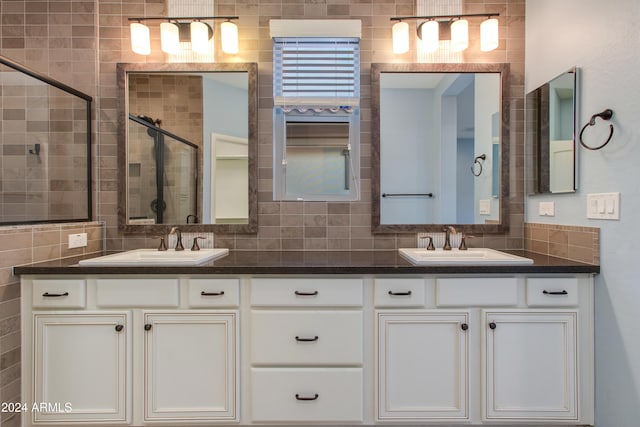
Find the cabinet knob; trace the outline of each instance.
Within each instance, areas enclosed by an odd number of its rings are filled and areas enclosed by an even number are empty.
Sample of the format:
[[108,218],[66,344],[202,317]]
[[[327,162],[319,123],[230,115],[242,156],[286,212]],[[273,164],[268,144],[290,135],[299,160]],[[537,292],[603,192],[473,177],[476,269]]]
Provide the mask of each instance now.
[[318,341],[319,337],[317,336],[312,337],[314,338],[301,338],[298,336],[296,336],[295,339],[296,341],[301,342],[313,342]]
[[144,326],[144,330],[147,331],[151,330],[152,328],[152,324],[145,324]]
[[489,328],[493,330],[496,329],[496,325],[497,326],[495,322],[490,322],[489,324]]
[[467,323],[462,323],[460,326],[463,331],[467,331],[469,327]]
[[115,330],[118,332],[121,332],[123,330],[124,326],[120,324],[119,324],[115,326]]
[[313,401],[318,399],[319,397],[319,396],[316,392],[313,396],[309,396],[307,397],[299,395],[301,394],[296,394],[295,396],[296,400],[303,401]]

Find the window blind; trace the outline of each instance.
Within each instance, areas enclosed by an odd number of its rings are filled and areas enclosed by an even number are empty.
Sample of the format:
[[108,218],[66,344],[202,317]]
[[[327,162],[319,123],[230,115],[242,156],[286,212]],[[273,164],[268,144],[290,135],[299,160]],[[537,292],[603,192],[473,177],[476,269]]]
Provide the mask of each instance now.
[[355,38],[274,38],[273,54],[274,98],[274,105],[284,107],[319,107],[323,108],[358,107],[360,92],[360,66],[359,39]]

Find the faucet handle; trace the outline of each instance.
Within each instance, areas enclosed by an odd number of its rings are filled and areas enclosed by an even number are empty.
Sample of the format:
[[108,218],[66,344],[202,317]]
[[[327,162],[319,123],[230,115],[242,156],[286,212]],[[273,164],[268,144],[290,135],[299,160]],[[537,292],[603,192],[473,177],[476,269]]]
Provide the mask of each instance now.
[[160,240],[160,242],[157,250],[160,251],[167,251],[167,248],[164,236],[154,236],[154,238],[159,238]]
[[199,245],[198,244],[198,239],[206,239],[205,237],[199,236],[193,238],[193,243],[191,249],[191,251],[199,251],[200,249]]
[[466,238],[473,238],[476,236],[470,235],[465,234],[467,233],[461,232],[461,237],[460,244],[458,248],[460,250],[466,250],[468,249],[466,245]]
[[435,250],[435,247],[433,243],[433,237],[428,235],[424,235],[426,236],[420,236],[419,239],[429,239],[428,243],[426,247],[426,250]]

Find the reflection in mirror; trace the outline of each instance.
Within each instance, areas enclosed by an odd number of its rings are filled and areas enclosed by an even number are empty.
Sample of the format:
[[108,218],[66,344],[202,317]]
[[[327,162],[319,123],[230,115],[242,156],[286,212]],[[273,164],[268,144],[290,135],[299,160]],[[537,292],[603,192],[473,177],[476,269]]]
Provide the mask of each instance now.
[[573,192],[577,189],[576,174],[576,152],[575,148],[576,122],[576,99],[577,69],[573,68],[536,89],[526,95],[525,120],[527,155],[527,190],[528,194],[549,193],[566,193]]
[[21,65],[0,55],[0,106],[2,113],[0,120],[0,225],[84,221],[91,220],[91,97],[59,82]]
[[257,106],[256,102],[257,68],[255,64],[118,64],[119,82],[123,94],[121,110],[121,182],[119,219],[121,228],[133,232],[154,232],[166,229],[166,225],[181,225],[181,229],[240,233],[257,231],[257,175],[255,170],[256,152]]
[[507,126],[504,120],[507,102],[505,92],[508,68],[505,64],[372,64],[373,153],[372,218],[374,232],[430,231],[442,231],[443,225],[460,225],[467,231],[484,232],[501,232],[506,226],[506,205],[504,196],[508,194],[507,166],[508,156]]

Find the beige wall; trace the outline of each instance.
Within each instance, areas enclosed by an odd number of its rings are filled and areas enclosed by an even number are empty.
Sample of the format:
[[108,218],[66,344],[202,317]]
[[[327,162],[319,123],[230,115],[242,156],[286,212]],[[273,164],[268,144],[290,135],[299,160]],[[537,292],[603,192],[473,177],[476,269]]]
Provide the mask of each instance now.
[[[278,250],[283,249],[357,250],[388,249],[415,244],[415,235],[395,235],[373,236],[370,231],[370,63],[375,62],[415,62],[415,51],[396,56],[391,53],[391,24],[388,17],[414,14],[415,0],[216,0],[215,15],[239,15],[240,53],[234,57],[217,53],[216,62],[235,61],[257,62],[259,67],[259,231],[258,235],[216,236],[216,245],[242,249]],[[362,86],[361,161],[362,201],[350,203],[272,202],[271,43],[269,36],[269,20],[274,18],[313,18],[358,19],[362,20],[361,62]],[[156,241],[142,236],[124,236],[117,229],[117,93],[115,67],[118,62],[163,62],[164,56],[159,51],[157,38],[151,43],[154,53],[148,59],[129,52],[127,16],[165,15],[164,0],[0,0],[0,53],[94,96],[94,219],[106,222],[106,239],[108,249],[124,249],[155,245]],[[466,62],[509,62],[511,66],[511,193],[510,197],[511,229],[507,235],[485,236],[475,243],[496,248],[523,248],[523,143],[524,0],[466,0],[465,12],[500,12],[501,41],[498,50],[488,53],[479,53],[477,31],[472,31],[471,47],[465,54]],[[51,258],[65,256],[67,226],[0,228],[2,247],[0,251],[0,396],[4,402],[19,397],[19,289],[16,278],[10,275],[10,266],[44,259],[34,255],[44,250]],[[50,249],[41,249],[38,240],[44,229],[59,236],[59,242],[45,245]],[[3,427],[18,425],[18,418],[3,414]],[[5,234],[15,234],[21,238],[5,238]]]

